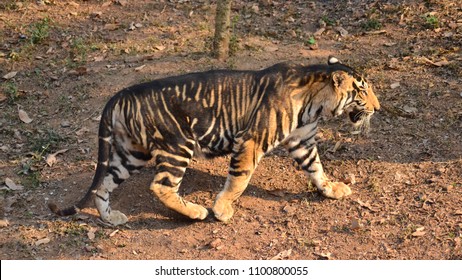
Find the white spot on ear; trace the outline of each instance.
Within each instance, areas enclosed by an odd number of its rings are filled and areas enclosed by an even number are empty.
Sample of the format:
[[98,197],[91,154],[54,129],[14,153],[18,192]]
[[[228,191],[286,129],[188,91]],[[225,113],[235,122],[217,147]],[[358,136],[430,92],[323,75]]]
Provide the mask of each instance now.
[[340,63],[339,59],[335,58],[337,57],[330,56],[328,59],[328,64],[330,65]]

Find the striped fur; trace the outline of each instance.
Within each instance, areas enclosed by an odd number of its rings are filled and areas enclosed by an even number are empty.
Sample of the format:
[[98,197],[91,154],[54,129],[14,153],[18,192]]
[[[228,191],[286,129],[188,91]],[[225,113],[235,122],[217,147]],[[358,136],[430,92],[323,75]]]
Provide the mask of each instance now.
[[49,205],[51,210],[58,215],[73,215],[86,205],[93,196],[102,220],[115,225],[126,223],[127,217],[122,213],[111,209],[109,205],[109,194],[122,182],[153,158],[156,173],[149,189],[168,207],[193,219],[205,219],[209,213],[205,207],[187,201],[177,194],[185,171],[194,155],[202,154],[210,157],[231,154],[228,176],[223,190],[218,194],[212,209],[217,219],[226,222],[233,216],[232,204],[244,191],[258,163],[265,153],[280,145],[284,145],[321,193],[327,197],[338,199],[351,193],[349,187],[342,183],[329,181],[323,171],[316,146],[315,138],[318,121],[323,117],[334,117],[346,112],[354,124],[367,131],[370,116],[381,107],[371,88],[357,72],[330,57],[328,65],[317,65],[305,66],[282,63],[259,71],[244,71],[216,70],[160,79],[126,88],[110,99],[103,112],[99,130],[99,144],[98,163],[93,182],[84,198],[74,206],[61,210],[54,204]]

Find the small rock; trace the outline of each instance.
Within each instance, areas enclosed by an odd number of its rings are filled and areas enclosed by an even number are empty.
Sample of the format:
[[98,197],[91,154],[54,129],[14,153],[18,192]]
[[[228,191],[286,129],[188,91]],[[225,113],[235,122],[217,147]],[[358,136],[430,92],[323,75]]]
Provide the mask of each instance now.
[[313,35],[316,37],[322,35],[326,29],[327,28],[322,27],[318,29]]
[[295,212],[295,207],[294,207],[287,205],[284,207],[283,207],[282,211],[288,214],[291,214]]
[[87,252],[92,252],[96,250],[97,248],[93,246],[89,245],[88,245],[84,247],[84,250]]
[[217,249],[221,248],[222,244],[222,240],[219,238],[216,239],[209,244],[211,248]]
[[399,87],[400,85],[400,83],[398,82],[394,82],[396,83],[392,83],[390,86],[391,89],[395,89]]
[[48,238],[44,238],[42,239],[41,239],[35,242],[35,245],[38,246],[40,245],[49,243],[51,240]]
[[61,123],[61,127],[66,128],[66,127],[70,127],[70,122],[68,121],[62,121]]
[[339,27],[335,27],[335,30],[343,37],[349,36],[347,35],[349,34],[347,30],[342,27],[338,26]]

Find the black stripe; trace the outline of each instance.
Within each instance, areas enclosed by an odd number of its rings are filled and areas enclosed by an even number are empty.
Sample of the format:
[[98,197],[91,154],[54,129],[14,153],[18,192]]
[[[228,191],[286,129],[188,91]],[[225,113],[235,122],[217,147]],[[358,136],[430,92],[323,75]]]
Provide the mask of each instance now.
[[314,162],[316,158],[316,156],[313,156],[308,162],[308,163],[301,166],[304,170],[308,170],[308,169]]
[[231,170],[230,169],[229,174],[236,177],[243,176],[248,176],[250,175],[250,171],[249,170],[237,171]]
[[138,151],[129,151],[130,154],[134,157],[139,160],[148,161],[152,158],[152,156],[151,154]]
[[186,161],[181,161],[171,157],[161,155],[157,155],[156,158],[155,163],[156,161],[156,165],[166,162],[178,167],[186,167],[188,166],[188,162]]
[[184,171],[176,167],[163,165],[157,165],[156,168],[156,172],[160,173],[163,172],[167,172],[171,174],[176,177],[180,178],[183,177],[184,173]]
[[159,180],[154,181],[155,184],[158,184],[164,186],[171,187],[175,187],[175,186],[170,180],[168,177],[165,177]]

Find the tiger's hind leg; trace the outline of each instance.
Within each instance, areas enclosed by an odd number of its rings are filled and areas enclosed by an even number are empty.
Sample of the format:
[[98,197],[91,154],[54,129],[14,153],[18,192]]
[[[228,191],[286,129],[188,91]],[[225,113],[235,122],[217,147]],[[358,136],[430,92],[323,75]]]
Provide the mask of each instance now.
[[231,204],[238,199],[247,187],[253,173],[264,153],[252,138],[244,142],[243,139],[236,139],[236,141],[232,157],[226,182],[224,188],[217,196],[213,206],[213,211],[216,218],[223,222],[228,222],[234,214],[234,210]]
[[120,142],[116,141],[115,145],[113,145],[112,153],[110,157],[108,171],[102,183],[95,192],[95,203],[102,220],[113,225],[120,225],[126,223],[128,219],[125,214],[116,210],[112,210],[109,204],[109,197],[111,192],[116,188],[132,174],[146,165],[152,156],[149,152],[139,145],[132,142],[128,138],[124,137]]
[[155,175],[150,187],[150,188],[164,205],[169,208],[192,219],[197,219],[201,220],[205,219],[208,215],[207,209],[200,205],[187,201],[178,194],[179,188],[186,169],[189,164],[193,154],[185,151],[190,149],[184,147],[183,152],[174,154],[164,151],[157,151],[155,155]]

